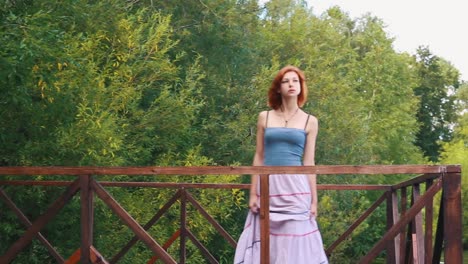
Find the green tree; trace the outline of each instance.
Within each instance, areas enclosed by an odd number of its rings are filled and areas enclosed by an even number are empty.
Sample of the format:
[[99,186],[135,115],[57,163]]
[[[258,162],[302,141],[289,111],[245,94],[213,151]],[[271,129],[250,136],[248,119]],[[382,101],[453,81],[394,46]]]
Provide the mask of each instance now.
[[[153,164],[158,157],[169,151],[187,152],[191,149],[190,140],[186,145],[179,144],[190,136],[190,127],[197,110],[203,103],[198,95],[201,90],[197,83],[204,77],[196,61],[184,71],[185,79],[180,79],[176,61],[167,53],[178,43],[171,39],[170,18],[144,8],[128,15],[126,5],[111,1],[91,3],[79,2],[73,4],[42,1],[29,4],[27,9],[12,9],[2,17],[0,37],[5,44],[0,51],[2,55],[2,69],[1,88],[6,96],[0,99],[2,106],[0,118],[5,125],[0,128],[1,136],[0,161],[2,165],[94,165]],[[79,239],[79,204],[75,201],[66,207],[48,228],[50,239],[59,245],[58,250],[68,257],[76,248],[75,242]],[[20,208],[33,208],[28,214],[34,220],[60,193],[59,189],[35,188],[18,192],[13,188],[5,188]],[[33,243],[16,261],[44,263],[49,258],[44,248]],[[23,227],[13,224],[2,229],[2,253],[20,235]],[[96,231],[96,236],[113,229],[111,224],[104,224],[105,228]],[[96,220],[103,216],[102,204],[97,203]],[[14,219],[12,212],[8,212],[2,219]],[[173,145],[158,143],[158,139],[168,142],[174,139]],[[69,230],[70,236],[63,236],[58,230]],[[128,191],[119,191],[122,196]]]
[[409,66],[414,62],[407,55],[396,53],[392,47],[392,41],[385,32],[383,22],[377,18],[365,15],[359,22],[356,29],[352,34],[352,45],[358,53],[358,67],[354,67],[352,71],[353,79],[353,85],[364,105],[365,113],[360,123],[365,128],[366,142],[371,143],[368,146],[370,162],[375,162],[387,164],[397,164],[420,163],[422,159],[414,145],[415,137],[417,130],[417,121],[414,115],[419,102],[412,92],[417,83],[417,78]]
[[420,83],[413,91],[420,99],[420,105],[416,115],[420,124],[420,128],[417,135],[416,145],[421,148],[427,158],[431,161],[435,162],[439,160],[440,148],[440,142],[446,142],[450,141],[452,134],[450,127],[454,121],[455,117],[454,102],[454,93],[459,86],[459,72],[447,61],[431,53],[427,47],[420,47],[417,51],[416,58],[418,63],[417,67]]
[[258,31],[258,17],[260,10],[256,1],[203,1],[199,2],[173,1],[160,1],[166,12],[172,16],[172,24],[179,43],[177,50],[187,52],[186,59],[195,56],[200,56],[200,65],[204,69],[205,77],[203,81],[203,95],[205,99],[205,105],[200,111],[193,135],[203,147],[202,153],[207,156],[213,157],[216,163],[226,165],[238,161],[246,162],[251,159],[251,154],[245,152],[243,147],[239,148],[239,144],[248,138],[250,144],[249,130],[244,128],[242,123],[245,119],[242,115],[244,111],[241,106],[245,106],[239,98],[246,98],[246,95],[251,93],[250,82],[267,59],[260,56],[257,46],[262,39]]

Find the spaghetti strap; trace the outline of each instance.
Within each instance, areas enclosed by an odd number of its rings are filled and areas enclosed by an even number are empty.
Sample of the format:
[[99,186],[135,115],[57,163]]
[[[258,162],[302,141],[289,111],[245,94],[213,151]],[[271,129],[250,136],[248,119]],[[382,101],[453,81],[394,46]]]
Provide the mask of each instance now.
[[308,129],[307,128],[308,123],[309,121],[310,115],[308,115],[305,125],[304,130]]
[[265,127],[268,127],[268,116],[270,113],[270,111],[267,111],[267,117],[265,121]]
[[269,112],[271,111],[267,111],[267,114],[265,123],[265,127],[268,127],[268,122]]

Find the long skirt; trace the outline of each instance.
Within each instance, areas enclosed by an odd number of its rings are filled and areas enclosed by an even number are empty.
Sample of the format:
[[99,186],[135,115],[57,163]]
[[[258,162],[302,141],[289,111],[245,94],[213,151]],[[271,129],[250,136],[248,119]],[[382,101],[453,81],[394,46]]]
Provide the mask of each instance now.
[[[275,264],[324,264],[328,263],[319,229],[315,218],[310,216],[311,194],[308,179],[306,175],[296,174],[298,175],[270,175],[270,263]],[[237,245],[234,264],[256,264],[260,263],[260,216],[249,211],[244,228]],[[259,194],[259,188],[256,193]]]

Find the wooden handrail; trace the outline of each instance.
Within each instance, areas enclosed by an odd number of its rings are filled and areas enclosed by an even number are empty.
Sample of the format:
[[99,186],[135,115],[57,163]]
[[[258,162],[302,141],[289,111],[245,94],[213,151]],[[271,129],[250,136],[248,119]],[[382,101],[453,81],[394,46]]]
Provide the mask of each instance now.
[[436,165],[341,165],[321,165],[317,166],[204,166],[196,167],[192,166],[180,167],[94,167],[87,166],[79,167],[37,167],[33,166],[29,167],[0,167],[0,175],[126,175],[130,176],[135,175],[231,175],[256,174],[319,174],[323,175],[338,174],[423,174],[457,173],[461,173],[461,167],[458,165],[448,165],[446,166]]
[[[370,166],[336,165],[332,166],[225,166],[179,167],[0,167],[0,190],[5,201],[9,200],[7,194],[2,189],[2,185],[18,185],[68,186],[67,190],[45,213],[32,223],[22,220],[28,230],[4,255],[0,256],[0,263],[8,262],[37,235],[46,246],[49,242],[39,233],[43,226],[54,217],[67,201],[81,189],[82,244],[81,249],[82,257],[91,258],[93,253],[92,241],[93,225],[93,194],[102,199],[116,215],[135,232],[136,237],[126,245],[126,250],[140,239],[165,263],[177,263],[146,231],[165,211],[158,212],[148,224],[142,227],[123,209],[103,187],[129,187],[174,188],[182,190],[181,196],[173,197],[172,201],[164,206],[168,208],[177,199],[181,199],[181,203],[191,202],[204,216],[233,246],[235,242],[230,236],[203,208],[185,189],[194,188],[235,189],[248,189],[250,184],[152,182],[150,177],[148,182],[120,182],[98,181],[100,176],[113,175],[140,176],[173,175],[237,175],[254,174],[265,175],[273,173],[278,174],[317,174],[330,177],[334,175],[388,175],[401,174],[420,175],[406,181],[391,185],[365,184],[342,185],[338,184],[318,184],[318,190],[352,190],[381,191],[385,194],[360,216],[328,250],[332,251],[361,223],[387,198],[387,224],[390,223],[388,231],[360,263],[370,263],[383,249],[395,251],[388,254],[387,263],[397,263],[412,256],[405,256],[404,248],[413,245],[419,248],[424,247],[425,251],[412,252],[413,261],[421,260],[427,262],[430,258],[437,263],[443,249],[446,263],[462,264],[461,226],[461,167],[456,165],[375,165]],[[262,235],[262,255],[269,255],[268,198],[268,192],[262,191],[261,201],[264,211],[260,213],[263,221],[261,225]],[[218,263],[211,254],[196,238],[194,234],[186,227],[186,208],[181,206],[181,241],[188,238],[198,247],[210,263]],[[440,208],[434,250],[429,247],[432,243],[432,197],[443,188],[443,204]],[[417,224],[417,237],[421,239],[423,221],[419,218],[424,207],[430,219],[426,219],[425,226],[426,239],[406,242],[401,236],[405,234],[405,227]],[[30,180],[36,175],[81,177],[74,181],[42,180]],[[413,198],[410,208],[406,208],[407,188],[413,188]],[[401,208],[400,217],[398,214],[397,191],[401,191]],[[185,262],[184,250],[186,242],[181,242],[181,264]],[[419,184],[427,184],[424,194],[419,194]],[[269,258],[262,257],[262,264],[269,263]],[[264,187],[268,185],[268,177],[263,177]],[[58,253],[51,251],[58,260],[62,258]],[[15,208],[14,202],[10,202],[9,208]],[[23,212],[15,212],[21,218]],[[446,241],[442,249],[442,240]]]

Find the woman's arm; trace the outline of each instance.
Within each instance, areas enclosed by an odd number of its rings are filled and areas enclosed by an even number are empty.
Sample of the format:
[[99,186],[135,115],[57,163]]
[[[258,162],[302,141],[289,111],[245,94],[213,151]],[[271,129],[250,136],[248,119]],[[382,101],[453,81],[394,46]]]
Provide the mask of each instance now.
[[[306,130],[307,135],[305,147],[304,152],[303,162],[304,166],[315,166],[315,149],[316,141],[318,130],[318,119],[311,115]],[[312,198],[310,212],[312,216],[317,217],[317,204],[318,202],[316,174],[309,174],[308,176]]]
[[[267,112],[264,111],[259,114],[257,123],[256,144],[256,150],[254,156],[253,162],[253,166],[264,166],[264,132],[265,128],[266,116]],[[251,175],[251,183],[249,199],[249,207],[253,213],[257,213],[259,207],[257,193],[257,187],[258,183],[259,175]]]

